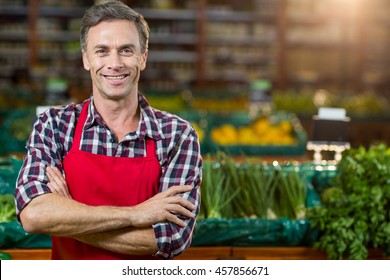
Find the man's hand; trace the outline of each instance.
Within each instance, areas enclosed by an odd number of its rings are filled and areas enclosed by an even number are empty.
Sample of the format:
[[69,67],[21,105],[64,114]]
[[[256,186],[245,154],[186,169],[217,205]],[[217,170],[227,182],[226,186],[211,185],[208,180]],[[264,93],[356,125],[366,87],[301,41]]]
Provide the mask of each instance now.
[[132,223],[137,227],[143,227],[152,225],[156,223],[170,221],[184,228],[187,224],[176,215],[182,215],[189,218],[193,218],[196,215],[192,212],[196,209],[195,205],[182,197],[179,194],[193,190],[192,186],[173,186],[162,192],[157,194],[151,198],[140,204],[132,207]]
[[46,173],[49,179],[49,183],[47,185],[52,192],[53,193],[69,198],[72,198],[69,192],[69,189],[65,180],[65,179],[61,173],[56,167],[48,166],[46,169]]

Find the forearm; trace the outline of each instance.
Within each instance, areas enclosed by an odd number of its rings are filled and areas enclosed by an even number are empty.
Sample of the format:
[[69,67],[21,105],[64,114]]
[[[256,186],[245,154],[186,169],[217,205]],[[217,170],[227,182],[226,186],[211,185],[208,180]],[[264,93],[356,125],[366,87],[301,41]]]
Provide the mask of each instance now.
[[76,239],[87,244],[117,253],[133,255],[151,255],[155,254],[158,250],[155,237],[153,227],[143,228],[126,227],[121,229],[76,237]]
[[64,236],[71,237],[120,229],[126,227],[131,226],[131,220],[128,213],[130,209],[125,207],[95,206],[89,206],[56,194],[48,193],[35,198],[20,212],[20,219],[25,230],[31,233],[39,233],[58,236]]
[[[174,186],[138,205],[130,207],[96,206],[88,206],[56,194],[48,193],[34,198],[30,202],[20,213],[20,219],[25,230],[32,233],[42,233],[50,235],[77,238],[98,247],[111,246],[117,250],[120,245],[128,243],[124,250],[131,251],[137,246],[142,246],[138,253],[151,252],[156,252],[157,247],[153,234],[152,225],[163,222],[174,223],[180,227],[186,227],[186,223],[177,216],[184,216],[188,218],[194,218],[193,210],[195,210],[195,205],[176,194],[187,192],[193,188],[190,186]],[[115,239],[111,244],[109,240],[110,236],[114,236]],[[149,234],[142,235],[147,227]]]

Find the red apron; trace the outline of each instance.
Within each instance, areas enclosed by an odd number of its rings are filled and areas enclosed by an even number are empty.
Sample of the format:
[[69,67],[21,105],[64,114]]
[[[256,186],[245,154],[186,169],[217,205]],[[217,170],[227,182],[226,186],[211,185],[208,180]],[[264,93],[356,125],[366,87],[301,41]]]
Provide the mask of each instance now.
[[[66,176],[66,180],[73,199],[82,203],[95,206],[101,205],[120,206],[130,206],[138,204],[150,198],[158,192],[159,181],[161,172],[161,167],[156,156],[154,140],[146,139],[146,157],[136,158],[119,157],[99,155],[86,152],[79,150],[82,131],[87,116],[89,101],[84,105],[77,123],[75,133],[73,144],[71,149],[64,159],[63,163]],[[82,243],[72,238],[56,237],[52,237],[52,259],[153,259],[153,256],[134,256],[115,253]]]

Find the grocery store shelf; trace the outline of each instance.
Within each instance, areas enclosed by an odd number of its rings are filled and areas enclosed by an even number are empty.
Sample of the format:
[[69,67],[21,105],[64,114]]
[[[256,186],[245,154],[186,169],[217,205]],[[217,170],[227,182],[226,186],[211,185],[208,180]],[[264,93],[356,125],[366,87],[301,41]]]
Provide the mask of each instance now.
[[263,15],[251,12],[247,12],[227,11],[221,11],[209,10],[207,11],[206,12],[207,20],[210,21],[217,21],[240,22],[256,22],[260,21],[264,22],[275,23],[277,19],[276,15]]
[[15,48],[11,49],[12,48],[8,49],[0,49],[0,57],[8,57],[6,58],[12,57],[27,58],[28,56],[28,49],[26,48]]
[[150,43],[153,44],[182,44],[195,45],[197,42],[197,35],[195,34],[181,34],[183,33],[177,34],[173,33],[167,34],[163,34],[155,33],[150,35]]
[[190,21],[191,20],[195,20],[197,17],[197,12],[193,10],[180,9],[166,10],[151,9],[145,8],[135,8],[136,12],[137,11],[149,20],[186,20]]
[[39,10],[39,14],[40,16],[51,17],[64,17],[79,18],[83,16],[87,7],[83,8],[75,7],[76,8],[62,7],[40,7]]
[[0,16],[27,16],[29,13],[29,11],[27,7],[23,6],[2,6],[0,10]]
[[50,31],[52,32],[45,31],[41,30],[43,31],[38,32],[38,34],[41,40],[53,41],[57,42],[61,42],[78,41],[80,38],[79,32],[73,31]]
[[213,37],[207,38],[207,43],[210,45],[226,45],[243,46],[241,45],[250,46],[256,46],[260,48],[263,47],[275,46],[276,44],[274,39],[272,38],[263,38],[250,36],[239,38],[227,38],[222,36],[218,37]]
[[17,31],[13,30],[7,31],[5,30],[1,30],[0,33],[0,41],[19,41],[26,42],[28,39],[28,31],[26,30],[21,30]]
[[153,62],[180,62],[193,63],[196,61],[197,57],[196,53],[189,51],[154,51],[150,53],[148,57],[148,61]]

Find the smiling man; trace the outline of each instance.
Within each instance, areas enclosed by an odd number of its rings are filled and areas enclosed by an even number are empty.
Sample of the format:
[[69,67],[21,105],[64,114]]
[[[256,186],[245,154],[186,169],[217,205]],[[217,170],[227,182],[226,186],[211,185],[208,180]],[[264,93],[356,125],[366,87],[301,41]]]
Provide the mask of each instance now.
[[90,72],[92,83],[92,96],[80,104],[72,104],[50,109],[39,116],[33,127],[27,146],[27,153],[17,181],[15,194],[18,217],[26,232],[50,234],[53,238],[52,259],[138,259],[171,258],[182,253],[190,244],[196,217],[199,211],[202,161],[197,134],[188,122],[172,114],[152,108],[138,89],[140,74],[145,69],[148,55],[149,28],[143,17],[120,1],[112,1],[103,4],[95,5],[87,10],[82,20],[80,41],[84,68]]

